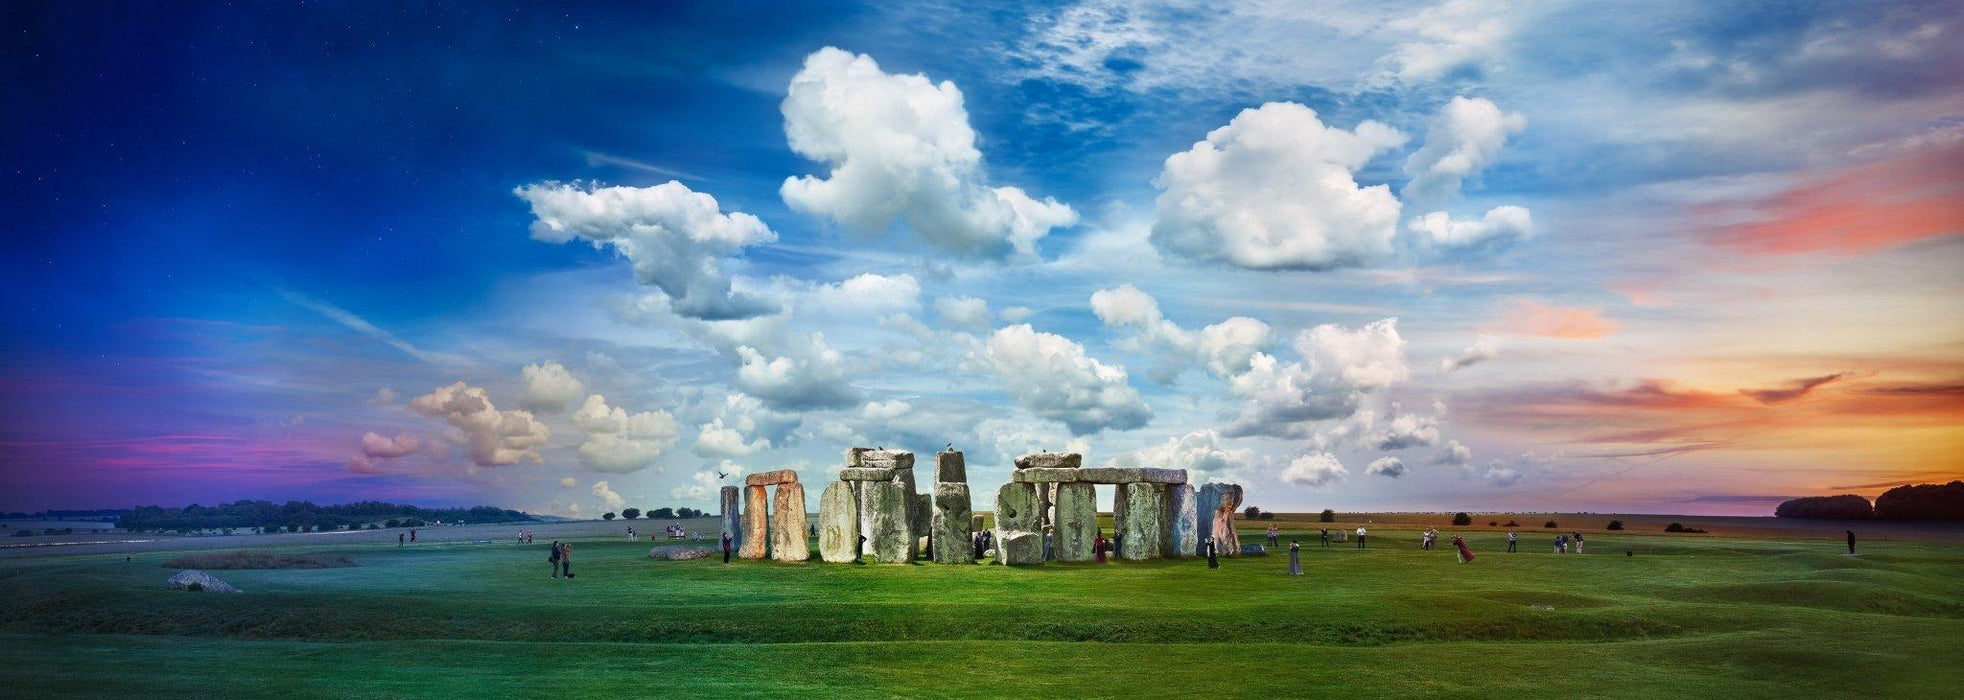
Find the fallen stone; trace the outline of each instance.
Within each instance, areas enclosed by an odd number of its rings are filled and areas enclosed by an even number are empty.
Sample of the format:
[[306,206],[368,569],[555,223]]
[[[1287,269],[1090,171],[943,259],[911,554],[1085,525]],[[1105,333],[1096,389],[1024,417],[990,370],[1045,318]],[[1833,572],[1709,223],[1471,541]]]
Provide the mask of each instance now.
[[1115,528],[1120,536],[1119,557],[1128,560],[1144,560],[1158,558],[1163,537],[1160,531],[1160,519],[1163,513],[1162,486],[1148,483],[1129,483],[1119,486],[1119,497],[1115,503]]
[[1059,561],[1074,562],[1090,562],[1096,557],[1095,545],[1098,529],[1095,486],[1085,483],[1061,483],[1056,486],[1055,503],[1055,525],[1053,531],[1053,558]]
[[1039,505],[1034,485],[1011,482],[1001,486],[996,500],[995,519],[995,529],[999,531],[1014,531],[1035,532],[1039,530]]
[[935,479],[936,483],[960,483],[967,484],[964,455],[959,451],[947,451],[936,454],[936,468]]
[[720,549],[680,546],[659,546],[651,549],[649,555],[650,559],[667,560],[690,560],[714,557],[720,555]]
[[818,542],[821,559],[833,563],[848,563],[858,560],[859,538],[860,534],[857,499],[851,483],[840,481],[828,485],[821,495],[818,519]]
[[1141,482],[1168,484],[1185,484],[1188,480],[1187,470],[1181,469],[1143,468],[1138,470]]
[[1241,546],[1238,551],[1241,556],[1267,556],[1266,546],[1262,544],[1247,544]]
[[768,554],[769,496],[768,486],[760,485],[748,485],[745,491],[741,546],[738,551],[738,557],[746,559],[762,559]]
[[865,486],[870,492],[872,509],[871,530],[867,537],[875,560],[882,563],[901,564],[911,562],[914,545],[908,506],[909,496],[896,482],[867,482]]
[[856,467],[850,467],[840,470],[839,479],[843,481],[892,481],[895,477],[895,470],[890,468]]
[[974,562],[972,519],[970,491],[966,483],[941,483],[934,486],[932,523],[933,541],[933,561],[945,564],[969,564]]
[[719,494],[720,524],[722,532],[729,535],[733,546],[743,541],[740,505],[739,507],[740,491],[739,487],[733,485],[721,486]]
[[1079,481],[1079,469],[1055,468],[1032,468],[1013,472],[1011,477],[1013,482],[1026,483],[1069,483]]
[[791,483],[797,483],[798,479],[795,470],[778,470],[747,475],[746,484],[750,486],[767,486]]
[[801,562],[810,559],[811,553],[808,537],[808,518],[806,508],[805,492],[802,484],[794,482],[778,485],[774,494],[771,557],[779,561]]
[[1166,510],[1162,525],[1167,537],[1162,544],[1162,556],[1172,558],[1195,556],[1199,547],[1198,512],[1196,508],[1196,492],[1191,484],[1173,484],[1166,487],[1165,498]]
[[167,583],[171,588],[179,590],[230,593],[241,593],[242,591],[213,576],[200,571],[192,570],[183,570],[167,579]]
[[1035,532],[1011,530],[996,530],[998,563],[1006,565],[1036,565],[1043,564],[1041,534]]
[[1046,468],[1079,468],[1082,463],[1082,455],[1078,453],[1034,453],[1018,457],[1014,462],[1015,469]]
[[1144,470],[1136,468],[1095,467],[1078,469],[1078,481],[1099,484],[1121,484],[1143,482]]

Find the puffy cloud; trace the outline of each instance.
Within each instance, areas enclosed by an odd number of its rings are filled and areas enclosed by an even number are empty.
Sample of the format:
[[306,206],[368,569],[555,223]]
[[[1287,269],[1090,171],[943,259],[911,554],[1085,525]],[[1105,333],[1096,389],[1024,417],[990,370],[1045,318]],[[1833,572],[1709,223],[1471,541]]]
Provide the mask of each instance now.
[[1086,355],[1082,345],[1062,336],[1034,331],[1028,324],[1021,324],[996,330],[982,351],[981,363],[996,374],[1021,406],[1042,418],[1060,421],[1075,435],[1089,435],[1106,429],[1127,430],[1142,427],[1154,415],[1151,409],[1130,385],[1124,366],[1105,363]]
[[1522,472],[1507,466],[1498,460],[1494,460],[1487,468],[1482,477],[1489,485],[1500,487],[1508,487],[1517,484],[1522,478]]
[[1404,143],[1406,136],[1383,124],[1365,120],[1353,132],[1322,124],[1313,110],[1300,104],[1282,102],[1246,110],[1187,151],[1168,157],[1153,184],[1159,189],[1151,241],[1162,250],[1251,269],[1323,269],[1364,264],[1391,250],[1401,206],[1386,185],[1359,187],[1352,175],[1377,153]]
[[1034,314],[1034,310],[1023,306],[1011,306],[1002,310],[999,315],[1002,320],[1011,323],[1019,323],[1025,321]]
[[933,247],[960,254],[997,257],[1013,251],[1033,255],[1036,241],[1054,228],[1075,225],[1078,213],[1051,198],[1036,200],[1019,188],[989,186],[960,90],[951,82],[932,83],[923,74],[899,75],[885,73],[871,57],[827,47],[810,54],[790,84],[781,108],[792,151],[831,167],[828,177],[788,177],[779,190],[785,202],[795,210],[829,217],[843,226],[871,236],[885,232],[897,221],[904,221],[917,237]]
[[1509,13],[1517,6],[1492,0],[1447,0],[1409,17],[1400,18],[1387,23],[1387,29],[1412,35],[1412,40],[1400,43],[1381,60],[1395,76],[1407,81],[1420,81],[1436,79],[1465,68],[1477,68],[1500,57],[1519,20]]
[[1451,373],[1497,357],[1499,346],[1497,336],[1482,333],[1478,335],[1473,343],[1458,355],[1441,359],[1439,365],[1441,373]]
[[1200,331],[1195,349],[1208,371],[1219,377],[1231,377],[1249,371],[1255,355],[1267,351],[1275,342],[1269,325],[1257,319],[1236,316],[1205,327]]
[[1432,464],[1463,467],[1470,465],[1473,459],[1471,450],[1457,440],[1449,440],[1439,454],[1433,458]]
[[591,489],[592,494],[602,502],[601,510],[608,512],[620,511],[626,504],[625,500],[612,490],[608,482],[603,480],[595,483]]
[[985,300],[968,296],[938,297],[932,306],[946,325],[969,330],[984,331],[992,326],[992,315]]
[[420,451],[424,445],[416,436],[408,434],[399,434],[392,438],[368,431],[362,436],[359,449],[356,454],[351,457],[347,467],[350,472],[361,474],[379,474],[384,472],[379,461],[398,458]]
[[1505,322],[1514,332],[1526,335],[1562,339],[1585,340],[1600,338],[1617,330],[1617,324],[1607,319],[1598,310],[1585,308],[1552,306],[1531,300],[1518,300],[1506,316]]
[[1508,136],[1525,128],[1525,118],[1517,113],[1506,113],[1488,99],[1459,97],[1452,99],[1435,118],[1428,130],[1424,144],[1407,158],[1403,168],[1409,179],[1402,193],[1419,210],[1437,206],[1458,195],[1465,181],[1478,175],[1493,159],[1505,144]]
[[1426,246],[1443,249],[1468,250],[1479,248],[1496,248],[1527,239],[1532,235],[1532,220],[1529,210],[1520,206],[1504,205],[1489,210],[1480,220],[1455,220],[1444,212],[1434,212],[1412,221],[1410,228]]
[[1394,405],[1392,418],[1384,430],[1374,432],[1367,437],[1366,443],[1369,447],[1380,450],[1398,450],[1437,444],[1440,438],[1439,422],[1437,418],[1408,413],[1396,413],[1397,409]]
[[1217,377],[1228,378],[1248,371],[1255,354],[1266,350],[1274,343],[1270,327],[1259,320],[1237,316],[1206,327],[1196,334],[1164,318],[1154,298],[1130,283],[1115,288],[1099,290],[1091,296],[1091,305],[1094,313],[1106,326],[1132,329],[1136,334],[1133,341],[1142,345],[1159,347],[1174,357],[1162,357],[1162,365],[1154,367],[1155,379],[1169,383],[1189,362],[1198,362]]
[[373,397],[367,402],[372,405],[392,405],[396,399],[396,393],[392,388],[386,387],[382,387],[377,390]]
[[1369,475],[1382,476],[1393,478],[1398,478],[1406,474],[1407,468],[1399,458],[1387,456],[1372,461],[1367,467],[1365,473]]
[[891,400],[882,402],[869,402],[861,408],[861,417],[870,421],[882,421],[894,419],[907,414],[912,410],[912,406],[907,402],[899,400]]
[[735,427],[727,426],[722,417],[716,417],[709,422],[701,425],[693,449],[699,455],[707,457],[745,457],[772,448],[771,440],[760,438],[753,441],[747,439],[744,433]]
[[921,287],[917,279],[909,274],[887,275],[863,273],[834,284],[799,285],[787,291],[793,305],[798,307],[800,317],[816,311],[838,314],[871,316],[886,313],[912,311],[919,308]]
[[679,500],[695,502],[716,502],[721,486],[728,484],[740,485],[745,471],[743,467],[725,458],[713,469],[700,470],[691,475],[690,481],[670,489],[670,497]]
[[565,477],[560,479],[558,483],[563,488],[571,488],[575,486],[577,482],[573,477]]
[[631,262],[638,282],[661,289],[678,315],[700,319],[730,319],[751,317],[774,311],[770,304],[749,296],[732,292],[730,281],[720,267],[721,261],[748,246],[775,241],[777,236],[756,217],[742,212],[723,213],[715,199],[673,181],[650,187],[601,187],[576,183],[545,182],[519,187],[513,193],[530,203],[535,220],[530,229],[533,239],[558,244],[581,238],[598,247],[609,247]]
[[588,434],[586,439],[579,447],[577,453],[581,462],[596,471],[612,473],[630,473],[651,466],[663,452],[679,440],[680,425],[667,411],[647,411],[630,414],[620,407],[609,407],[603,395],[595,394],[589,396],[573,417],[574,423]]
[[526,410],[497,410],[484,389],[459,381],[410,400],[410,408],[423,416],[442,419],[462,434],[462,440],[473,463],[481,467],[509,465],[524,459],[542,463],[540,451],[550,439],[550,430]]
[[1110,460],[1113,466],[1185,469],[1190,472],[1190,481],[1205,476],[1224,476],[1253,463],[1255,458],[1252,449],[1224,447],[1224,437],[1215,430],[1199,430],[1168,439],[1165,443],[1123,454]]
[[1342,480],[1349,473],[1333,454],[1325,453],[1313,453],[1299,456],[1293,459],[1281,475],[1281,479],[1286,482],[1321,488]]
[[802,343],[785,347],[781,354],[769,355],[748,345],[737,347],[735,353],[740,362],[734,383],[745,392],[779,408],[792,409],[841,407],[857,403],[861,395],[849,382],[851,373],[844,355],[826,344],[822,334],[794,334]]
[[580,400],[587,387],[574,377],[559,362],[548,360],[540,364],[528,364],[521,369],[521,382],[523,389],[520,405],[529,410],[551,413],[561,412]]
[[1308,432],[1305,422],[1348,417],[1356,413],[1366,396],[1407,378],[1410,373],[1403,360],[1404,341],[1396,330],[1396,319],[1384,319],[1353,330],[1326,324],[1300,333],[1293,344],[1303,361],[1286,363],[1266,353],[1255,353],[1250,359],[1248,371],[1230,378],[1230,393],[1245,400],[1240,416],[1225,431],[1232,436],[1261,435],[1300,437]]

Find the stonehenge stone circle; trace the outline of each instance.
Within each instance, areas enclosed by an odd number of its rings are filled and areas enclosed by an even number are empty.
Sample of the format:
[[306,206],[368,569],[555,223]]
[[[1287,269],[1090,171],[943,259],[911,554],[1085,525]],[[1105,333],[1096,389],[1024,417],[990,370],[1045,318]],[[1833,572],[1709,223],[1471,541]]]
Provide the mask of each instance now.
[[1115,529],[1120,537],[1118,554],[1120,558],[1133,561],[1150,559],[1159,557],[1162,538],[1160,531],[1160,520],[1164,510],[1161,494],[1163,486],[1142,482],[1132,482],[1119,486],[1114,507]]
[[934,485],[932,526],[933,538],[933,561],[944,564],[967,564],[975,562],[972,545],[970,490],[966,483],[938,483]]
[[898,481],[868,482],[863,486],[870,491],[872,508],[871,529],[867,537],[875,560],[882,563],[905,564],[912,560],[915,546],[912,532],[908,505],[910,496]]
[[852,482],[837,481],[828,485],[821,494],[818,527],[819,532],[818,543],[821,560],[832,563],[848,563],[859,559],[859,535],[858,500]]
[[1055,523],[1053,531],[1053,558],[1059,561],[1074,562],[1089,562],[1095,559],[1095,544],[1098,528],[1095,486],[1087,483],[1061,483],[1056,486],[1055,505]]
[[775,488],[772,519],[771,557],[776,560],[801,562],[810,559],[810,550],[807,540],[808,522],[804,486],[796,481],[794,472],[791,481],[781,483]]
[[768,547],[769,495],[767,486],[759,485],[748,485],[745,490],[745,499],[742,530],[743,538],[738,556],[745,559],[761,559],[766,556]]

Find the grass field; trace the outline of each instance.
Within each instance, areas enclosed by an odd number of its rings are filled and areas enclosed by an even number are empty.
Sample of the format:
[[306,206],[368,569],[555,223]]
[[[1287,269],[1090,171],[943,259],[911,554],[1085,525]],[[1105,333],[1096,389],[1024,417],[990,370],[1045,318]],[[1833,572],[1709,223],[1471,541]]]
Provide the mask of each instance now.
[[1949,542],[1888,541],[1845,557],[1834,540],[1593,534],[1588,555],[1550,555],[1543,531],[1523,530],[1521,554],[1506,555],[1503,535],[1479,531],[1468,537],[1478,561],[1459,566],[1447,550],[1420,552],[1415,531],[1378,528],[1367,551],[1304,544],[1304,578],[1283,576],[1287,556],[1225,560],[1219,571],[1195,560],[1011,568],[650,561],[647,541],[576,539],[575,580],[549,579],[544,545],[437,543],[408,547],[312,542],[276,552],[353,558],[356,567],[215,571],[246,594],[184,593],[164,587],[171,551],[19,558],[0,562],[8,602],[0,611],[0,642],[8,649],[1,695],[473,696],[679,697],[732,695],[1021,696],[1423,696],[1956,697],[1964,683],[1964,548]]

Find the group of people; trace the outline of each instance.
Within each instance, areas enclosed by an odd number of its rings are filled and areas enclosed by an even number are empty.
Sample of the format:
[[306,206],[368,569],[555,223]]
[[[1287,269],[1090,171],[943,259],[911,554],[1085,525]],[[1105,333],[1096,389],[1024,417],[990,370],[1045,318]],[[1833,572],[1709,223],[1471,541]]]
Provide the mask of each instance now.
[[1422,532],[1421,539],[1421,550],[1432,550],[1436,548],[1436,541],[1439,536],[1437,530],[1429,526]]
[[571,551],[572,547],[570,543],[556,540],[551,543],[548,560],[552,568],[552,578],[556,579],[561,578],[562,574],[569,579],[573,577],[570,566]]
[[533,543],[533,533],[529,530],[523,530],[518,533],[517,538],[517,542],[520,544],[529,544]]
[[[1554,553],[1563,554],[1572,553],[1579,554],[1583,551],[1584,539],[1580,532],[1576,532],[1557,536],[1554,541]],[[1510,540],[1514,536],[1510,531]]]

